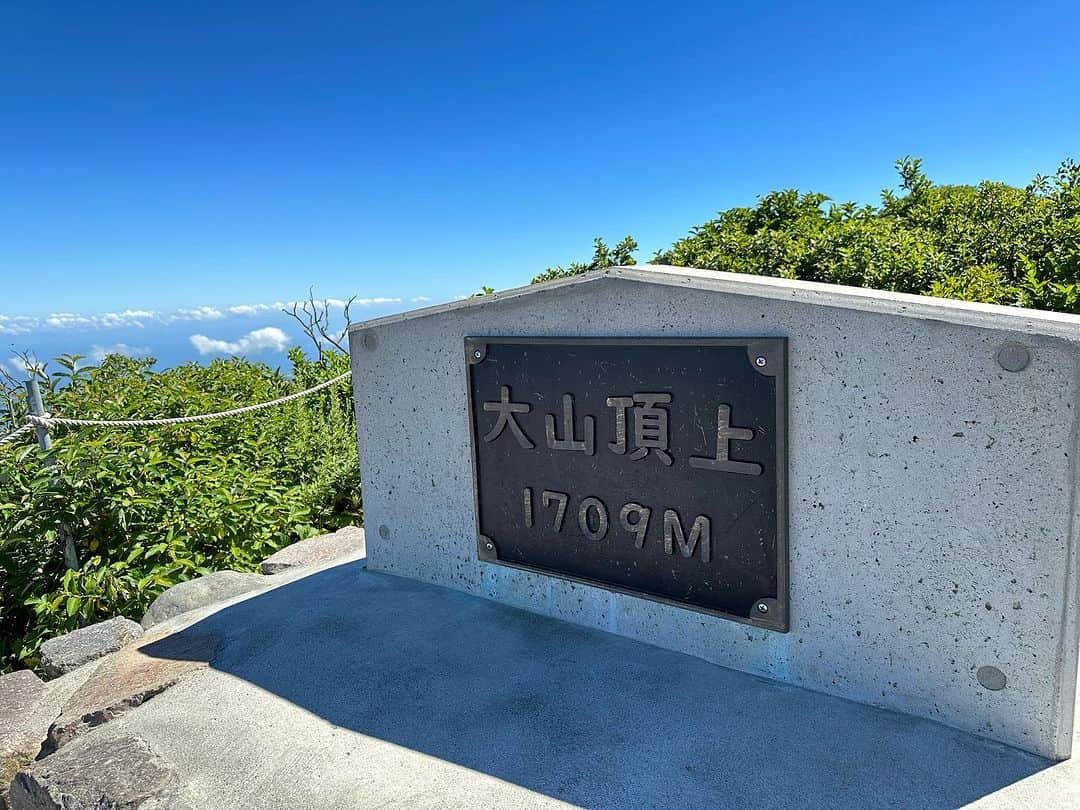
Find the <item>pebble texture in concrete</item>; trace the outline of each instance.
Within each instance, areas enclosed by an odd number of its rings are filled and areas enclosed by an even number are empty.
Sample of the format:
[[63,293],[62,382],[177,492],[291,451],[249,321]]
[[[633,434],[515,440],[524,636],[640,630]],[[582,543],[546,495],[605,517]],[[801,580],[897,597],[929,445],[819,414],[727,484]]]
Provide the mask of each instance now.
[[278,574],[291,569],[322,565],[353,554],[363,554],[365,550],[365,533],[363,528],[350,526],[339,529],[335,532],[315,537],[289,545],[262,561],[261,566],[262,573],[266,575]]
[[192,610],[232,598],[265,586],[269,584],[261,574],[236,572],[226,570],[213,573],[177,584],[157,597],[141,620],[142,628],[149,628],[166,620]]
[[[1057,759],[1070,754],[1077,653],[1076,452],[1080,317],[677,268],[614,270],[353,326],[351,347],[366,519],[381,530],[368,539],[370,568],[421,579],[702,657],[724,666],[936,720]],[[791,633],[781,634],[606,591],[477,561],[463,340],[470,335],[788,336],[789,340],[789,432]],[[976,674],[986,666],[1002,673],[990,679],[991,689]]]
[[[500,808],[809,808],[1060,808],[1080,806],[1080,759],[1056,765],[1036,756],[934,723],[757,678],[670,651],[409,579],[367,572],[355,562],[321,570],[201,616],[173,637],[213,637],[222,640],[210,667],[196,671],[162,694],[72,742],[33,768],[34,780],[50,785],[79,785],[83,796],[107,795],[115,781],[109,772],[84,767],[102,745],[101,762],[111,763],[120,740],[141,740],[146,746],[134,753],[139,768],[150,750],[159,771],[181,774],[197,807],[230,810],[489,807]],[[145,653],[167,659],[177,651],[152,642]],[[100,806],[72,803],[67,810]]]
[[41,645],[41,666],[48,677],[56,677],[117,650],[142,636],[143,629],[138,623],[123,617],[117,617],[109,620],[81,628],[64,635],[49,639]]

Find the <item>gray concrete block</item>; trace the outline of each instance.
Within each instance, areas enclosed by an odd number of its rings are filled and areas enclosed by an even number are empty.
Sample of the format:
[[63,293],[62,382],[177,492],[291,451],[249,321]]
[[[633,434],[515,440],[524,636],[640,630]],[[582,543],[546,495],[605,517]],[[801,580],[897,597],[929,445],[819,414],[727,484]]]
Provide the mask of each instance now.
[[242,595],[270,584],[261,574],[247,573],[226,570],[213,573],[177,584],[157,597],[141,620],[142,628],[149,628],[159,623],[183,613]]
[[143,631],[138,623],[123,617],[117,617],[112,619],[81,628],[64,635],[49,639],[41,645],[41,663],[43,671],[50,677],[57,677],[98,658],[120,649],[141,636]]
[[[698,656],[728,667],[942,722],[1057,759],[1070,755],[1078,644],[1076,452],[1080,317],[790,281],[670,268],[628,267],[355,325],[351,343],[366,519],[388,531],[372,534],[367,549],[369,567],[452,587]],[[790,633],[779,634],[583,585],[568,599],[565,582],[482,563],[477,561],[463,340],[468,335],[731,336],[766,334],[789,337]],[[986,688],[977,672],[993,666],[1005,677],[1004,689]]]
[[352,555],[363,554],[365,550],[365,530],[361,527],[349,526],[330,533],[311,538],[289,545],[263,560],[261,564],[261,570],[264,575],[274,575],[292,569],[324,565]]

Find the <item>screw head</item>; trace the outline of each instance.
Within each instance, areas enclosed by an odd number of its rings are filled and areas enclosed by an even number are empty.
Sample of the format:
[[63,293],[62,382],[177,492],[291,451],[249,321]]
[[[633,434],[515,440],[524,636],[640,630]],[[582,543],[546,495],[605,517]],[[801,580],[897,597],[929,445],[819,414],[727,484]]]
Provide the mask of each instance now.
[[482,355],[482,354],[480,350],[474,350],[473,355],[474,359],[480,359]]
[[755,365],[760,368],[765,368],[768,362],[766,356],[760,355],[755,358]]
[[494,549],[493,543],[489,542],[485,543],[486,547],[489,551]]
[[759,602],[756,606],[757,611],[762,614],[766,614],[769,612],[769,608],[767,604],[763,602]]

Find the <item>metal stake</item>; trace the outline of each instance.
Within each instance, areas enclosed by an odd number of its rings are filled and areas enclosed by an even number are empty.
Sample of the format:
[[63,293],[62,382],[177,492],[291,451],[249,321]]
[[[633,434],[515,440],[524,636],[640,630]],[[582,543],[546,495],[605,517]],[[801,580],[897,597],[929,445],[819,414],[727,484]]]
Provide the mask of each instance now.
[[[80,568],[72,533],[67,525],[61,523],[58,530],[64,561],[67,568],[74,570]],[[42,417],[47,415],[45,410],[38,380],[26,380],[26,386],[29,414]],[[53,455],[51,437],[46,426],[35,426],[35,432],[39,446],[45,453],[44,462],[47,467],[55,467],[55,459]],[[57,482],[54,475],[52,481]]]

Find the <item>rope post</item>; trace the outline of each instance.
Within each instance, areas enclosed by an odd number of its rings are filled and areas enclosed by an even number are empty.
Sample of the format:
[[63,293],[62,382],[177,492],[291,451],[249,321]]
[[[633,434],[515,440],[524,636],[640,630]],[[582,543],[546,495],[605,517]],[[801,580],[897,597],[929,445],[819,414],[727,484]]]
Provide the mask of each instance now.
[[[25,382],[28,401],[28,410],[31,415],[43,417],[47,415],[45,409],[38,381],[32,379]],[[48,454],[45,463],[52,467],[55,461],[51,454],[52,444],[48,428],[44,426],[36,426],[35,431],[39,447]]]
[[[73,537],[69,527],[61,523],[58,531],[65,564],[70,569],[79,569],[79,564]],[[38,381],[31,379],[26,381],[26,387],[29,413],[34,416],[45,417],[46,413]],[[55,466],[55,460],[52,450],[51,437],[47,426],[35,426],[35,432],[39,446],[45,453],[44,464],[49,467]],[[57,481],[54,475],[53,482]]]

